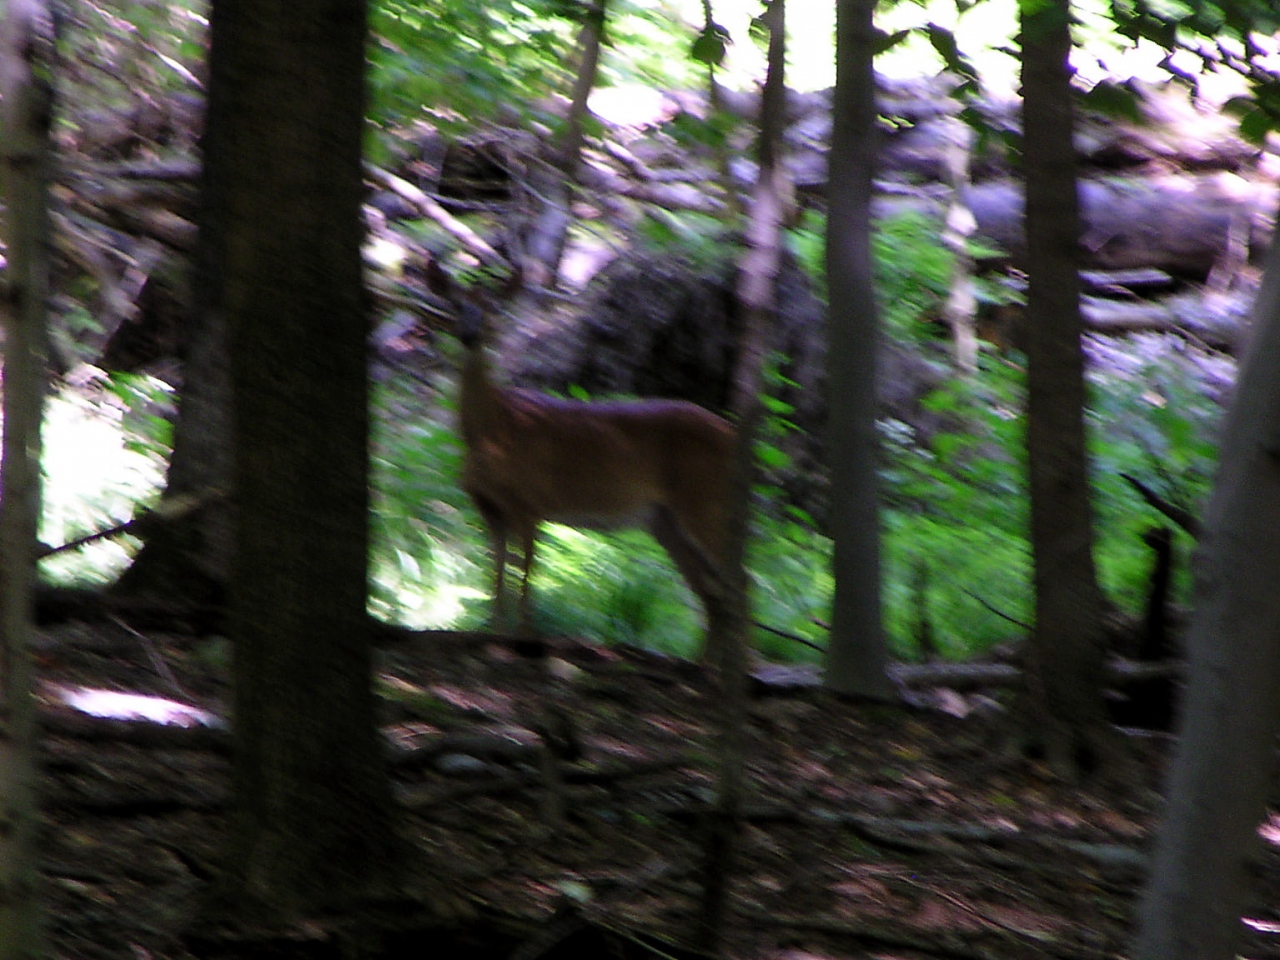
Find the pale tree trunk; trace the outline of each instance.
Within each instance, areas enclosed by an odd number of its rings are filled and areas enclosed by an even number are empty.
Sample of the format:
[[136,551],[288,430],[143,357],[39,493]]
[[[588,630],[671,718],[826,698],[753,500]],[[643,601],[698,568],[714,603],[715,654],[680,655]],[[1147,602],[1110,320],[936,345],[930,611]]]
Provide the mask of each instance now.
[[595,0],[584,11],[584,19],[578,42],[578,64],[570,104],[558,150],[558,164],[546,170],[539,192],[541,208],[530,239],[527,262],[522,265],[526,284],[536,287],[555,287],[572,219],[571,208],[572,193],[580,165],[589,98],[597,79],[606,18],[606,0]]
[[1028,397],[1027,428],[1036,616],[1029,653],[1027,688],[1021,706],[1028,723],[1029,750],[1043,752],[1057,774],[1072,780],[1101,769],[1110,759],[1110,729],[1102,697],[1104,657],[1101,596],[1095,574],[1084,423],[1085,390],[1077,266],[1079,229],[1069,58],[1071,47],[1069,0],[1050,0],[1034,10],[1022,8],[1023,145],[1029,280],[1027,310]]
[[830,520],[834,541],[835,592],[825,677],[826,686],[840,694],[890,700],[894,692],[885,670],[885,646],[882,622],[875,382],[880,333],[872,282],[870,200],[876,150],[873,16],[875,0],[837,0],[837,75],[833,109],[833,136],[829,155],[826,260],[828,291],[828,369],[832,487]]
[[4,311],[3,455],[0,470],[0,716],[0,817],[6,828],[0,832],[0,959],[9,960],[42,955],[35,846],[38,823],[35,752],[37,735],[30,649],[40,501],[40,434],[45,371],[45,321],[49,284],[49,221],[47,207],[50,170],[49,126],[53,107],[53,27],[41,0],[9,0],[0,34],[0,157],[4,204],[3,238],[8,256],[2,299]]
[[1243,932],[1240,917],[1250,889],[1245,864],[1264,811],[1275,763],[1275,740],[1280,720],[1280,243],[1273,242],[1253,317],[1253,338],[1226,420],[1214,489],[1204,517],[1195,564],[1195,610],[1188,638],[1189,678],[1182,709],[1181,736],[1170,774],[1168,803],[1156,848],[1153,869],[1141,902],[1135,960],[1230,960]]
[[717,770],[716,799],[703,824],[703,897],[699,935],[700,946],[712,954],[721,951],[728,919],[729,895],[741,828],[745,783],[745,754],[748,701],[746,646],[751,623],[749,586],[746,567],[751,497],[754,474],[754,441],[762,413],[763,369],[775,310],[785,208],[789,192],[779,154],[785,122],[785,0],[772,0],[764,17],[769,31],[768,70],[760,108],[759,172],[750,206],[745,248],[739,266],[736,295],[746,316],[735,374],[732,408],[738,431],[726,535],[723,574],[725,596],[708,609],[707,660],[715,665],[720,687],[720,724],[716,746]]
[[954,358],[957,369],[963,374],[971,375],[977,372],[978,344],[976,332],[977,299],[975,294],[974,259],[969,246],[977,227],[976,220],[965,199],[971,183],[968,138],[946,146],[947,174],[952,193],[941,241],[953,253],[954,261],[948,297],[943,307],[943,316],[952,333]]

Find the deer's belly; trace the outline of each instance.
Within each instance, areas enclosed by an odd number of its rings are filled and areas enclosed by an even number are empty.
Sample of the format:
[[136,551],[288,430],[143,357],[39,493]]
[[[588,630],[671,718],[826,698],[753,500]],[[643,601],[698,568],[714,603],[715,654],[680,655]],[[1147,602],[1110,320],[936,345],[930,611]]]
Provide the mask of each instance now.
[[544,520],[581,529],[606,530],[648,526],[654,512],[650,505],[644,504],[619,508],[594,508],[583,505],[560,507],[546,511]]

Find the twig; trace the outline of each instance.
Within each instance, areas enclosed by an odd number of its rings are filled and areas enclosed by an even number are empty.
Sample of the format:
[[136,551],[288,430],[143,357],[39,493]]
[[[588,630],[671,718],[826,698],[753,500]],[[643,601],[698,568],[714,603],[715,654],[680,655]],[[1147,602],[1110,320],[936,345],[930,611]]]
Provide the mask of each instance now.
[[1030,632],[1031,626],[1002,611],[976,593],[964,588],[964,593],[977,602],[990,612],[1023,630]]
[[825,646],[798,635],[764,623],[752,618],[752,625],[760,630],[805,646],[820,652],[826,652]]
[[108,619],[121,629],[133,636],[140,644],[150,660],[156,673],[169,687],[174,694],[185,700],[194,700],[193,696],[180,685],[169,667],[159,655],[154,645],[145,635],[138,631],[115,615],[109,615]]
[[1139,493],[1143,500],[1195,538],[1199,538],[1199,520],[1188,511],[1168,502],[1140,480],[1126,472],[1119,475],[1125,480]]
[[470,251],[486,262],[493,263],[504,263],[504,258],[477,233],[448,213],[434,198],[407,181],[369,163],[364,163],[365,175],[413,205],[424,215],[435,222]]
[[80,537],[59,546],[40,545],[37,551],[37,559],[42,559],[80,548],[101,540],[126,534],[143,534],[150,529],[184,519],[214,502],[227,496],[221,489],[210,489],[195,494],[171,497],[163,501],[155,508],[116,526]]

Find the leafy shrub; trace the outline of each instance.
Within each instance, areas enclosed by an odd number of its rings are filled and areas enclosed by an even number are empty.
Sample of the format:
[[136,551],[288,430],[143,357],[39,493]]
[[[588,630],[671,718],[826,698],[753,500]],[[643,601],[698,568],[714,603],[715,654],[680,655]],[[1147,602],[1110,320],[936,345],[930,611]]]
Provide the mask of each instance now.
[[462,446],[450,422],[446,402],[436,401],[426,410],[409,385],[392,381],[381,385],[375,396],[374,435],[372,441],[372,498],[370,580],[370,608],[380,616],[422,628],[478,623],[483,611],[474,610],[476,600],[486,597],[483,535],[478,520],[460,486]]

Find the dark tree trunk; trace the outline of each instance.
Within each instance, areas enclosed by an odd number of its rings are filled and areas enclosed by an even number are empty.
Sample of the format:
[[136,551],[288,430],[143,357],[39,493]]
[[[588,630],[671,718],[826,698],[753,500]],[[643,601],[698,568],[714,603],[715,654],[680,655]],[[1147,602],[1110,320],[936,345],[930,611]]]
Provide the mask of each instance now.
[[[164,496],[169,500],[228,491],[231,482],[230,389],[224,313],[214,301],[199,294],[185,348],[179,409]],[[155,606],[174,613],[199,616],[220,615],[225,607],[232,551],[233,503],[229,497],[211,497],[207,506],[179,520],[154,527],[131,564],[112,587],[110,592],[136,606]],[[208,260],[210,243],[204,243],[197,272],[201,275],[200,288],[207,294],[213,294],[208,278],[217,274]],[[212,230],[216,218],[203,218]],[[210,204],[217,202],[206,189]]]
[[[193,273],[193,310],[183,341],[179,411],[165,487],[165,499],[201,496],[211,491],[228,491],[231,484],[231,390],[222,281],[227,180],[209,160],[213,147],[206,122],[202,139],[200,232]],[[176,612],[222,611],[225,606],[233,548],[234,503],[230,497],[220,497],[189,517],[155,527],[127,570],[112,587],[112,592],[134,604],[157,605]],[[210,89],[209,115],[223,91]]]
[[2,238],[7,258],[0,309],[4,324],[3,451],[0,485],[0,771],[0,817],[5,825],[0,835],[0,959],[5,960],[43,956],[40,915],[38,775],[36,748],[38,740],[32,650],[38,523],[41,507],[41,428],[45,387],[50,238],[48,205],[51,171],[49,130],[54,104],[49,78],[53,69],[55,44],[50,13],[41,0],[9,0],[0,23],[0,175],[4,200]]
[[826,264],[828,287],[831,494],[830,525],[834,540],[835,593],[825,679],[827,686],[840,693],[886,699],[893,693],[886,675],[881,612],[880,548],[875,387],[879,329],[872,284],[870,197],[876,150],[872,18],[875,0],[837,0],[837,79],[833,108],[833,140],[829,156]]
[[365,8],[364,0],[317,0],[302,17],[293,5],[277,0],[248,4],[216,0],[212,8],[207,162],[212,199],[209,261],[222,267],[216,303],[229,329],[237,512],[232,580],[236,749],[227,895],[277,918],[344,907],[390,890],[395,859],[391,796],[375,725],[371,654],[365,616],[368,537],[368,407],[366,362],[367,317],[361,266]]
[[1105,764],[1110,732],[1102,698],[1104,639],[1101,621],[1101,597],[1095,575],[1083,411],[1085,401],[1077,259],[1079,228],[1069,64],[1071,45],[1069,0],[1053,0],[1022,16],[1023,143],[1029,276],[1027,349],[1029,369],[1028,436],[1036,619],[1032,637],[1025,703],[1035,750],[1043,750],[1054,769],[1072,779]]

